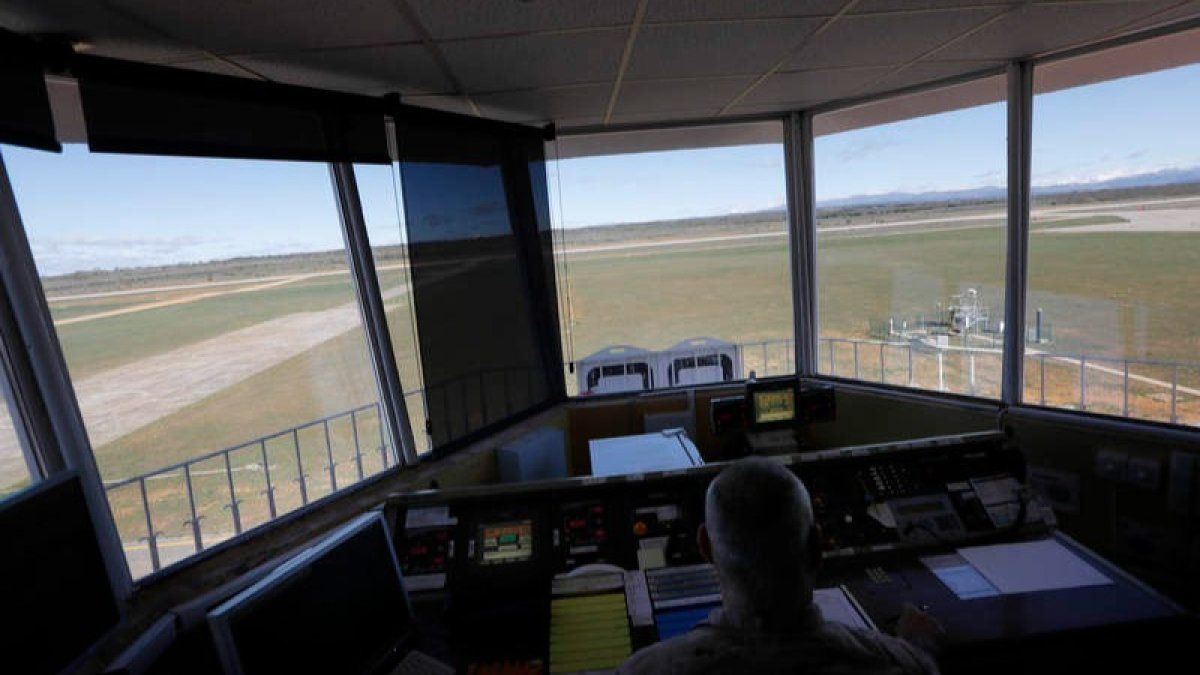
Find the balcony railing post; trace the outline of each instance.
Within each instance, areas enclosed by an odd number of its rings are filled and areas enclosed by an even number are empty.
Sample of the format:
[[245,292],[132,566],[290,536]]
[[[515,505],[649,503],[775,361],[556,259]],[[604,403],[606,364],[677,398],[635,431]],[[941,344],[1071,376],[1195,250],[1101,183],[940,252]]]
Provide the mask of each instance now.
[[157,544],[157,535],[154,530],[146,486],[146,478],[143,476],[139,478],[139,486],[143,504],[147,534],[146,540],[151,559],[152,571],[157,571],[162,568]]
[[768,359],[767,346],[765,340],[762,345],[762,355],[764,376],[769,376],[769,363]]
[[307,505],[308,503],[306,480],[301,453],[300,442],[297,429],[293,429],[292,434],[298,475],[297,479],[300,491],[301,500],[303,505]]
[[229,506],[235,530],[235,534],[240,535],[242,532],[242,525],[240,516],[239,501],[235,490],[230,455],[227,450],[223,455],[228,487],[230,498]]
[[829,372],[831,376],[836,375],[835,360],[835,347],[834,340],[831,338],[828,343],[829,344],[829,348],[830,368]]
[[909,386],[914,386],[915,381],[914,378],[913,355],[913,351],[911,342],[907,344],[907,380]]
[[859,350],[859,340],[852,340],[854,361],[854,379],[860,379]]
[[1079,360],[1079,409],[1086,412],[1086,359],[1081,353]]
[[327,453],[328,470],[332,492],[338,492],[336,476],[336,463],[333,456],[331,436],[328,417],[323,422],[324,434]]
[[1178,423],[1177,408],[1178,380],[1178,366],[1176,363],[1172,368],[1171,399],[1171,404],[1170,419],[1171,423]]
[[364,477],[364,471],[357,418],[357,410],[353,410],[351,414],[352,435],[355,449],[355,456],[357,475],[360,482]]
[[1040,366],[1040,404],[1044,406],[1046,405],[1046,354],[1044,353],[1039,354]]
[[1128,417],[1130,413],[1129,398],[1129,384],[1130,372],[1129,359],[1124,360],[1123,379],[1123,416]]
[[885,347],[885,342],[881,342],[880,345],[880,383],[886,383]]
[[190,514],[190,519],[188,522],[191,527],[194,539],[195,551],[199,552],[203,549],[202,536],[199,522],[200,518],[197,511],[190,465],[184,464],[184,471]]
[[270,467],[265,438],[260,441],[260,446],[265,483],[265,492],[268,502],[269,513],[272,520],[277,517],[277,513],[273,486],[270,471]]

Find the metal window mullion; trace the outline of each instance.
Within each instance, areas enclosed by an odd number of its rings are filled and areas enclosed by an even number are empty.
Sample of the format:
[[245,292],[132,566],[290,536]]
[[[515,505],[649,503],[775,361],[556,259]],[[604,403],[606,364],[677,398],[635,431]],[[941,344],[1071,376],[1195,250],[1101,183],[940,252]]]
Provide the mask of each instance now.
[[350,269],[367,339],[367,344],[375,373],[378,392],[397,459],[401,464],[410,465],[418,462],[403,389],[387,324],[385,311],[369,241],[353,165],[341,162],[330,164],[331,181],[337,198]]
[[119,533],[107,503],[107,498],[42,287],[33,256],[3,160],[0,155],[0,267],[6,316],[9,310],[20,341],[8,341],[5,346],[11,361],[14,393],[23,419],[14,421],[27,426],[46,475],[73,469],[79,473],[108,576],[116,596],[124,601],[132,593],[132,577],[126,560]]
[[1029,62],[1017,62],[1009,65],[1007,76],[1008,88],[1007,111],[1008,132],[1007,136],[1008,192],[1005,322],[1001,400],[1008,405],[1021,404],[1023,392],[1027,281],[1030,222],[1033,74],[1033,65]]
[[790,113],[784,121],[784,145],[787,188],[787,215],[793,310],[795,363],[797,376],[811,376],[817,374],[818,332],[816,262],[816,225],[814,191],[813,130],[811,113]]

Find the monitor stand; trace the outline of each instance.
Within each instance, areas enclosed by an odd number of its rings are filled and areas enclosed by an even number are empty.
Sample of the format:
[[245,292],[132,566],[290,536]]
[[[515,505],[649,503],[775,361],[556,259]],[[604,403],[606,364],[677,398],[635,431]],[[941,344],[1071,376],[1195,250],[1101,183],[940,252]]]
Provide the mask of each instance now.
[[800,451],[800,447],[793,429],[781,429],[777,430],[752,432],[748,430],[745,435],[747,450],[750,455],[781,455],[795,453]]

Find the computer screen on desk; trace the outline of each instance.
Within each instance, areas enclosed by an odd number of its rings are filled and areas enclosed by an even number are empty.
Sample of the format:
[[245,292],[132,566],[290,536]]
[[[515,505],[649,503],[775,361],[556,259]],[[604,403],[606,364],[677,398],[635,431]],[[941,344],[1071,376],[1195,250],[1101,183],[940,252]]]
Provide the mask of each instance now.
[[370,513],[353,520],[258,583],[214,610],[208,617],[223,667],[227,675],[315,672],[362,674],[385,672],[397,660],[412,635],[412,614],[391,540],[381,514]]
[[779,380],[747,383],[747,396],[750,409],[750,430],[758,430],[788,427],[796,422],[797,381],[793,378]]

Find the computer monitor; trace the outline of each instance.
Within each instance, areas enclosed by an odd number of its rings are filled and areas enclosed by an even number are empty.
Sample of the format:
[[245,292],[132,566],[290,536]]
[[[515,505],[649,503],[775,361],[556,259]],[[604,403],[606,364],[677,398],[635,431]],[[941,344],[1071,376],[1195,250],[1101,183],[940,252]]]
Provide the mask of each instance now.
[[749,430],[756,431],[789,427],[795,424],[797,407],[798,382],[794,377],[779,380],[757,381],[748,382],[746,386],[747,400],[750,418],[748,422]]
[[479,564],[487,566],[527,562],[533,558],[533,521],[529,519],[522,519],[500,522],[481,523],[478,528]]
[[228,675],[260,675],[270,673],[324,673],[369,674],[385,672],[398,661],[413,635],[411,610],[392,542],[381,513],[373,512],[356,518],[313,547],[279,567],[267,577],[213,610],[208,617],[224,672]]
[[74,471],[51,478],[0,503],[0,542],[5,552],[0,557],[0,593],[7,622],[0,634],[0,648],[3,652],[1,671],[31,674],[60,672],[79,660],[120,622],[120,609],[106,569],[80,479]]

